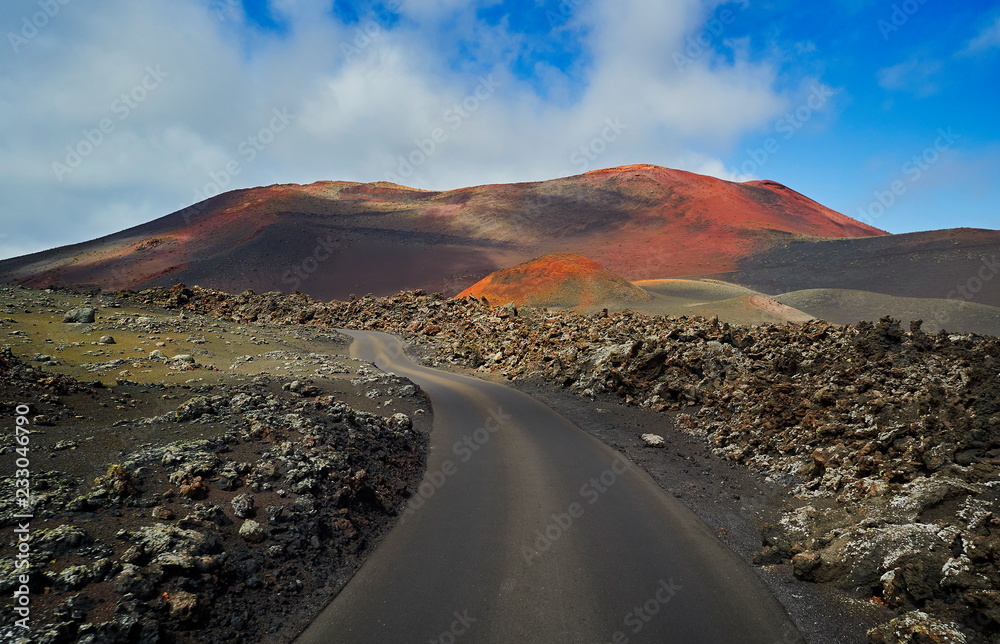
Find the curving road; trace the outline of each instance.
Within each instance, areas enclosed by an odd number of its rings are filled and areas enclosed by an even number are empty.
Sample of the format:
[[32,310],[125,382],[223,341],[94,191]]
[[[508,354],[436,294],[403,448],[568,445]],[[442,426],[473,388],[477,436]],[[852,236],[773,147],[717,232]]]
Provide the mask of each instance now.
[[344,331],[354,338],[350,354],[411,379],[426,391],[434,408],[434,425],[427,474],[403,516],[344,589],[297,640],[297,644],[441,642],[647,643],[771,643],[804,642],[780,605],[756,574],[721,542],[680,502],[663,492],[647,474],[540,402],[503,386],[416,365],[406,358],[398,338],[377,332]]

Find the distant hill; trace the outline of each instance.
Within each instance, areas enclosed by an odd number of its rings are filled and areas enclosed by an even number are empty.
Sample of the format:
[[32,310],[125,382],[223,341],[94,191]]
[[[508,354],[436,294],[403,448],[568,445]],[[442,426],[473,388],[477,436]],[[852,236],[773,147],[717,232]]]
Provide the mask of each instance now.
[[654,298],[663,313],[679,315],[685,313],[690,306],[709,302],[714,302],[739,296],[757,294],[752,289],[716,280],[693,280],[671,278],[663,279],[633,281],[633,284],[649,292]]
[[789,322],[805,322],[815,319],[823,319],[818,316],[812,315],[774,299],[760,294],[747,294],[723,300],[689,306],[689,315],[698,315],[704,317],[710,317],[717,316],[720,320],[752,325],[767,324],[783,324]]
[[502,305],[510,302],[520,305],[589,310],[602,308],[619,309],[636,306],[651,300],[650,294],[611,272],[592,260],[569,253],[554,253],[491,274],[459,294],[458,297],[469,297],[486,298],[491,304]]
[[772,295],[808,289],[853,289],[901,297],[946,299],[1000,307],[1000,231],[960,228],[859,239],[791,240],[779,243],[740,258],[735,270],[705,276],[739,284]]
[[[898,297],[869,291],[842,289],[810,289],[769,296],[742,286],[717,280],[665,279],[636,281],[630,285],[643,291],[645,295],[610,296],[621,291],[620,279],[590,260],[571,255],[553,255],[492,274],[461,294],[487,298],[493,305],[510,302],[555,308],[630,310],[657,315],[718,317],[720,321],[738,324],[780,324],[820,319],[836,324],[854,324],[864,320],[874,321],[888,315],[901,321],[906,329],[911,321],[921,320],[924,332],[935,333],[943,329],[955,333],[976,333],[1000,336],[1000,308],[955,299]],[[601,287],[587,289],[585,298],[581,286],[588,283],[605,284]]]
[[886,233],[837,213],[778,183],[767,181],[737,183],[652,165],[633,165],[542,182],[479,186],[448,191],[425,191],[389,183],[320,182],[304,186],[291,184],[232,191],[134,228],[91,241],[0,261],[0,280],[34,286],[60,285],[81,288],[131,289],[182,282],[233,291],[302,291],[320,299],[344,298],[353,293],[389,294],[410,287],[455,294],[488,274],[549,253],[571,252],[586,256],[626,279],[635,280],[735,271],[753,257],[790,242],[813,243],[815,239],[878,236]]

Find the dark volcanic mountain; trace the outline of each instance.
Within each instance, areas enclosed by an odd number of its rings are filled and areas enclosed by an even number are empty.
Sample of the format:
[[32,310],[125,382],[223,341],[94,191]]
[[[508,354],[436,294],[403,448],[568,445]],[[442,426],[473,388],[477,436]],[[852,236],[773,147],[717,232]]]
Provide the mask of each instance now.
[[777,294],[808,289],[853,289],[909,298],[937,298],[1000,307],[1000,230],[961,228],[858,239],[816,240],[790,240],[738,259],[736,271],[711,275],[717,279],[734,282],[765,293]]
[[326,299],[366,293],[385,294],[412,287],[455,294],[489,273],[553,252],[580,253],[629,280],[735,271],[750,259],[788,242],[813,243],[815,239],[879,236],[885,233],[829,209],[771,180],[737,183],[656,166],[638,164],[543,182],[481,186],[441,192],[419,190],[388,183],[321,182],[305,186],[284,185],[233,191],[140,226],[98,239],[0,262],[0,280],[34,286],[60,285],[81,288],[131,289],[182,282],[233,291],[300,291]]

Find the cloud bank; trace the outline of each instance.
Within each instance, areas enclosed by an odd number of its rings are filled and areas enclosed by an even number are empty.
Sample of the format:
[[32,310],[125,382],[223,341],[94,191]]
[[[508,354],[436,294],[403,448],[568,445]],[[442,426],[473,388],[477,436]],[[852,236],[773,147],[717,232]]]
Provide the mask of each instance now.
[[[779,89],[779,68],[767,60],[751,60],[726,34],[746,10],[741,3],[573,0],[536,9],[544,37],[484,16],[495,2],[407,0],[359,8],[349,20],[331,11],[329,3],[274,0],[268,6],[275,28],[265,28],[235,0],[107,0],[100,3],[45,1],[3,3],[0,23],[8,27],[6,50],[0,57],[0,109],[9,124],[0,134],[0,188],[5,196],[0,258],[97,237],[166,214],[221,191],[248,186],[333,179],[366,181],[395,180],[421,188],[446,189],[484,183],[546,179],[626,163],[653,163],[730,178],[721,160],[743,136],[766,127],[796,102],[796,92]],[[549,40],[572,44],[572,56],[561,57],[541,51]]]

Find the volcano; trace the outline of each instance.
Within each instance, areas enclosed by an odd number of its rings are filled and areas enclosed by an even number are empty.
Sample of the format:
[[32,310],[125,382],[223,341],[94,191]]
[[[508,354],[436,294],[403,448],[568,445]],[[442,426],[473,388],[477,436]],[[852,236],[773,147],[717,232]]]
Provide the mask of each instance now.
[[454,295],[494,271],[554,252],[573,252],[590,258],[628,280],[736,272],[745,260],[780,245],[823,239],[880,236],[886,233],[831,210],[782,185],[771,181],[733,182],[653,165],[632,165],[540,182],[479,186],[447,191],[427,191],[385,182],[367,183],[327,181],[306,185],[281,185],[232,191],[139,226],[101,238],[0,262],[0,280],[31,286],[62,286],[75,288],[134,289],[182,282],[231,291],[301,291],[321,299],[346,298],[350,293],[379,295],[418,288]]
[[651,300],[650,294],[591,260],[571,253],[553,253],[510,268],[497,271],[460,293],[457,297],[476,297],[494,304],[513,303],[520,306],[542,306],[552,308],[570,308],[582,310],[601,308],[619,309]]

